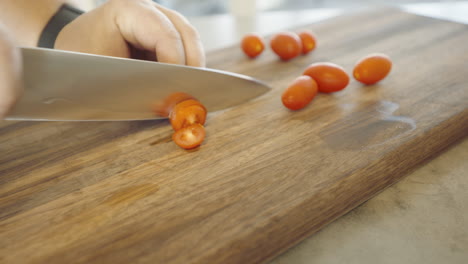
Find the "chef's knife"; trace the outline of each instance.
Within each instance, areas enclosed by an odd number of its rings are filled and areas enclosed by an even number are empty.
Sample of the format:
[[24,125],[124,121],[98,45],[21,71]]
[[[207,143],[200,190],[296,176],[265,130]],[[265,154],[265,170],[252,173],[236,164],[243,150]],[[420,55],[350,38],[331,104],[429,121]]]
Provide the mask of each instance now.
[[141,120],[163,118],[155,116],[152,107],[173,92],[185,92],[192,95],[201,101],[210,112],[232,107],[263,94],[270,89],[266,84],[247,76],[223,71],[160,63],[102,56],[38,48],[22,48],[25,90],[22,96],[6,119],[11,120],[40,120],[63,121],[102,120]]

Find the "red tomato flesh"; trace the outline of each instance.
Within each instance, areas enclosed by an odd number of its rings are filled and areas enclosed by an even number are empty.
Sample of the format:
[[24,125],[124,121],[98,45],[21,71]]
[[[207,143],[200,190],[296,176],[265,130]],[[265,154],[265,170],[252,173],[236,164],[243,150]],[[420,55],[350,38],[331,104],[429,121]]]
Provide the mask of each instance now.
[[192,95],[182,92],[175,92],[166,97],[162,102],[154,106],[154,111],[158,116],[167,117],[168,117],[170,113],[175,106],[177,104],[183,101],[190,99],[195,99]]
[[171,112],[169,117],[172,127],[176,131],[182,128],[187,127],[194,124],[199,124],[204,125],[206,120],[207,112],[205,107],[197,100],[190,99],[182,102],[176,105]]
[[179,146],[185,149],[192,149],[198,147],[204,140],[206,134],[205,131],[204,127],[200,124],[194,124],[189,126],[178,130],[173,134],[172,138],[175,143]]

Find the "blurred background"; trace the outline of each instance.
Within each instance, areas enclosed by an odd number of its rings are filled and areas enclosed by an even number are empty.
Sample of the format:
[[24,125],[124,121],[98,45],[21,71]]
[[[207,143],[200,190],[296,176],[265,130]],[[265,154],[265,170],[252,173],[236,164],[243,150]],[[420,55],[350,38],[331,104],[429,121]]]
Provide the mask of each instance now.
[[[379,6],[397,6],[402,9],[416,14],[455,21],[468,24],[468,0],[463,0],[372,0],[196,0],[154,0],[167,7],[175,10],[186,16],[199,32],[204,46],[207,51],[221,48],[238,42],[243,35],[250,32],[256,32],[264,35],[293,27],[316,22],[358,9]],[[105,2],[107,0],[80,0],[87,4],[87,9],[91,9],[96,6]]]
[[[195,16],[210,15],[230,13],[236,15],[248,15],[256,12],[267,11],[290,10],[297,10],[319,8],[337,8],[342,9],[357,8],[372,5],[398,5],[427,2],[444,3],[459,2],[455,0],[441,0],[437,1],[423,0],[199,0],[195,1],[191,0],[157,0],[157,2],[165,6],[178,11],[186,16]],[[106,0],[89,0],[90,6],[103,3]]]
[[[468,0],[440,0],[436,1],[426,0],[196,0],[155,0],[160,4],[177,11],[186,16],[199,32],[204,46],[207,51],[221,48],[238,42],[241,37],[247,33],[256,32],[265,35],[295,27],[316,22],[358,9],[380,6],[396,6],[411,13],[459,22],[468,24]],[[107,0],[81,0],[90,9],[105,2]]]

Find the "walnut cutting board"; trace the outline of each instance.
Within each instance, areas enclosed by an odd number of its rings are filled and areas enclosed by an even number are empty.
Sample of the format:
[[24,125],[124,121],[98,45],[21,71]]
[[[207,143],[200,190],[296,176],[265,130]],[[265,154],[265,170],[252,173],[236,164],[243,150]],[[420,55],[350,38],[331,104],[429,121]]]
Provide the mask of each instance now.
[[[0,126],[0,263],[261,263],[270,259],[368,199],[438,153],[468,134],[468,26],[412,15],[395,10],[382,9],[348,15],[307,26],[318,34],[319,48],[312,53],[288,62],[280,62],[269,50],[253,61],[246,59],[236,46],[208,54],[209,67],[247,74],[270,83],[274,90],[263,96],[234,108],[209,115],[206,141],[199,150],[184,151],[171,142],[171,129],[167,121],[54,123],[50,122],[2,122]],[[350,72],[356,60],[372,52],[384,52],[393,59],[394,67],[390,76],[378,85],[364,87],[353,80],[346,90],[331,95],[319,94],[305,110],[291,113],[281,105],[280,96],[284,88],[312,62],[329,61],[340,64]]]

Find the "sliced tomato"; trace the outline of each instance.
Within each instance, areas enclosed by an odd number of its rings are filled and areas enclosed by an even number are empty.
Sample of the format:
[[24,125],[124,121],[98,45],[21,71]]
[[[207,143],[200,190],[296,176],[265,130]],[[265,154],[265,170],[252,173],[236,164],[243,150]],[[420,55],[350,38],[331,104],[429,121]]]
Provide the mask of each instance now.
[[194,124],[187,127],[178,130],[173,134],[172,138],[175,143],[179,146],[185,149],[192,149],[198,147],[204,140],[206,134],[203,125],[199,124]]
[[194,124],[199,124],[204,125],[206,120],[207,112],[206,108],[198,101],[193,99],[189,99],[181,102],[175,105],[175,106],[172,110],[169,115],[170,121],[173,128],[176,131]]
[[166,97],[163,101],[159,103],[154,106],[154,111],[158,116],[167,117],[168,117],[170,113],[175,106],[177,104],[183,101],[191,99],[195,99],[192,95],[182,92],[175,92]]

